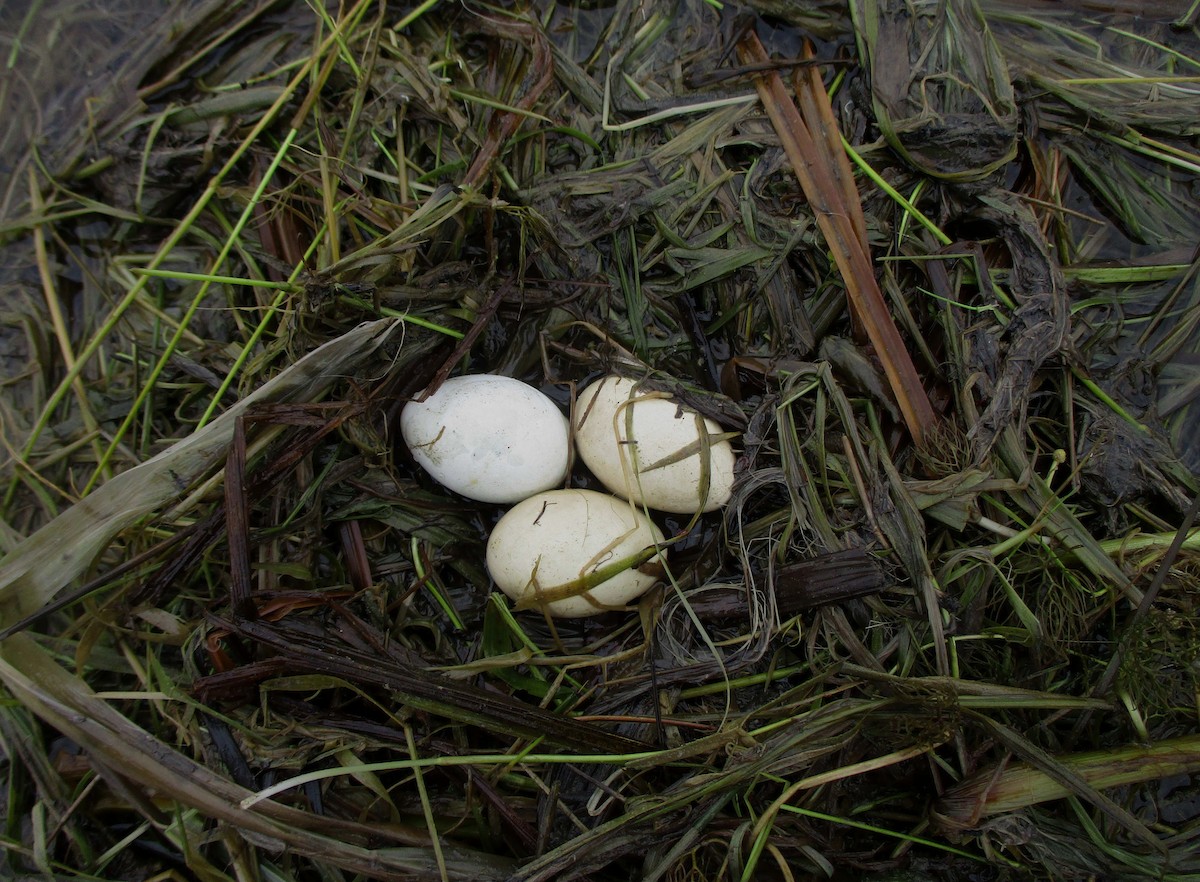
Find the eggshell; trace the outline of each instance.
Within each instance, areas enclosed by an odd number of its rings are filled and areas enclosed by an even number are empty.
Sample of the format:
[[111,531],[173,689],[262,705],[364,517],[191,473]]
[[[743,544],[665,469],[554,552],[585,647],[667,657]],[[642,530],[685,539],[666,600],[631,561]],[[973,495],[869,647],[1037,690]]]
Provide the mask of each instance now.
[[515,502],[562,483],[568,467],[568,422],[553,401],[531,386],[513,378],[491,375],[467,375],[448,379],[424,402],[412,401],[403,408],[400,421],[403,438],[417,463],[443,486],[472,499],[493,503]]
[[[497,522],[487,543],[486,564],[495,584],[521,608],[544,608],[550,615],[562,617],[587,617],[625,605],[652,587],[661,575],[665,550],[643,562],[638,555],[664,540],[661,531],[642,513],[625,501],[596,491],[571,489],[540,493],[516,505]],[[580,581],[611,568],[618,568],[609,578],[589,588]],[[620,563],[632,559],[632,565],[621,568]]]
[[[590,470],[613,493],[660,511],[688,514],[718,509],[731,498],[735,457],[730,441],[712,439],[722,432],[717,423],[686,408],[662,393],[640,389],[633,381],[617,376],[607,376],[585,388],[578,398],[574,415],[577,451]],[[704,432],[713,440],[708,446],[708,487],[701,487],[703,451],[698,442]]]

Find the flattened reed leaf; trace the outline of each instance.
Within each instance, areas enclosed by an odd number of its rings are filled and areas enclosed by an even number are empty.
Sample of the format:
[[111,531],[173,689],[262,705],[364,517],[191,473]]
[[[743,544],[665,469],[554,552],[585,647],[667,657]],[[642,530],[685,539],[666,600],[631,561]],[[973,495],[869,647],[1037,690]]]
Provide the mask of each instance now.
[[304,633],[257,621],[217,622],[231,632],[245,636],[273,650],[290,670],[342,677],[352,683],[387,687],[406,705],[517,738],[539,739],[585,751],[618,754],[643,751],[650,747],[644,742],[610,733],[589,724],[577,722],[501,694],[489,691],[433,673],[401,664],[389,657],[375,657],[349,646],[317,645]]
[[[253,809],[241,809],[240,803],[254,794],[235,785],[145,732],[99,698],[77,677],[65,671],[25,634],[9,637],[0,648],[0,681],[36,714],[101,761],[100,775],[114,775],[132,788],[166,794],[176,801],[234,825],[255,841],[267,845],[283,843],[298,853],[317,856],[337,866],[383,880],[437,880],[426,831],[392,825],[387,831],[313,814],[274,803],[260,803]],[[504,879],[512,868],[511,862],[496,856],[455,849],[446,854],[459,878]],[[364,844],[382,835],[399,846],[372,848]]]
[[83,572],[118,532],[147,515],[180,499],[222,462],[231,441],[236,421],[256,404],[277,401],[318,400],[340,374],[350,374],[393,339],[402,323],[386,319],[363,324],[313,351],[231,407],[215,421],[145,463],[117,476],[24,541],[0,563],[0,610],[6,623],[34,612]]
[[860,55],[869,68],[875,118],[887,140],[909,163],[927,174],[951,181],[971,181],[990,175],[1015,157],[1017,146],[1017,108],[1005,61],[991,34],[980,4],[970,0],[854,0],[850,3]]
[[[1093,804],[1111,820],[1153,849],[1164,852],[1166,847],[1141,821],[1100,791],[1104,788],[1137,781],[1149,780],[1200,767],[1200,738],[1190,737],[1170,740],[1149,748],[1138,746],[1074,756],[1051,756],[1018,734],[990,720],[979,718],[979,722],[1009,750],[1024,761],[1025,766],[1013,766],[1010,772],[999,769],[986,770],[972,781],[963,785],[941,805],[943,811],[961,812],[964,794],[980,795],[981,784],[989,790],[1003,782],[992,805],[985,799],[970,806],[969,815],[973,820],[992,811],[1009,811],[1047,799],[1059,798],[1070,793]],[[946,824],[953,823],[950,815],[940,814]]]

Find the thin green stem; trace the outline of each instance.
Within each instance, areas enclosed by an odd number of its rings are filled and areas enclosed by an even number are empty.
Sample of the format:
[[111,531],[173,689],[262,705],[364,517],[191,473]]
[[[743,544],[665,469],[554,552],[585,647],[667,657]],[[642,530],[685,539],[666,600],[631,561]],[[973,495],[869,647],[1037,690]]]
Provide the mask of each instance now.
[[872,182],[903,208],[905,212],[924,226],[944,245],[951,245],[953,240],[946,234],[929,218],[878,174],[843,136],[842,143],[847,154]]
[[[201,285],[180,323],[179,327],[167,345],[114,436],[83,491],[84,496],[93,488],[101,476],[117,446],[128,430],[146,398],[171,358],[183,335],[185,329],[205,298],[212,283],[207,278]],[[223,264],[239,235],[249,221],[273,174],[286,155],[298,132],[294,127],[289,132],[280,146],[221,250],[213,261],[214,269]]]
[[[293,98],[295,91],[328,48],[333,38],[328,37],[291,79],[280,95],[263,114],[222,167],[214,175],[203,192],[185,216],[166,238],[152,257],[146,269],[156,269],[168,258],[197,222],[229,174]],[[20,461],[27,462],[39,439],[83,369],[109,337],[129,307],[138,300],[151,277],[144,275],[132,285],[89,341],[78,354],[74,366],[67,370],[40,413],[20,453]],[[15,469],[4,497],[3,507],[6,511],[11,505],[19,480]],[[360,0],[360,6],[367,6],[367,0]]]

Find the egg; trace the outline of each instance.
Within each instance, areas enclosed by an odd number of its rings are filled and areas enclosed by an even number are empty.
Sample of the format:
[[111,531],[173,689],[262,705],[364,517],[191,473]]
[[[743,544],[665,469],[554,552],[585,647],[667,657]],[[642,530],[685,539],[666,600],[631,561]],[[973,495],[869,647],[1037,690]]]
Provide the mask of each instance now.
[[508,377],[480,374],[449,378],[425,401],[412,401],[404,407],[400,419],[402,436],[417,463],[440,484],[468,498],[489,503],[512,503],[563,483],[568,467],[569,423],[552,400],[526,383]]
[[688,409],[664,393],[643,389],[629,379],[611,375],[590,384],[579,394],[574,417],[576,446],[581,459],[609,491],[658,511],[687,514],[716,510],[731,499],[735,453],[716,422]]
[[593,490],[567,489],[540,493],[517,504],[498,521],[487,542],[486,563],[494,583],[521,608],[537,608],[559,617],[585,617],[624,606],[654,586],[663,572],[666,552],[655,549],[664,539],[658,527],[627,501]]

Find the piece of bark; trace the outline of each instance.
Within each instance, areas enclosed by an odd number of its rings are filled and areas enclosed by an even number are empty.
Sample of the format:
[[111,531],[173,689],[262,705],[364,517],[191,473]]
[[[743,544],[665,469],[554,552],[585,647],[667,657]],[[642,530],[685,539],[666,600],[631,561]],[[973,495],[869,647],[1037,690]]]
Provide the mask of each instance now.
[[884,585],[884,575],[875,559],[861,548],[853,548],[786,565],[777,572],[775,587],[776,599],[781,617],[787,617],[822,605],[840,602],[880,592]]
[[[811,559],[785,565],[777,570],[773,587],[780,617],[784,619],[826,604],[837,603],[880,592],[885,584],[884,575],[876,560],[864,550],[855,548],[821,555]],[[688,599],[694,611],[703,621],[715,622],[745,619],[748,614],[743,586],[730,586],[729,590],[708,590]]]

